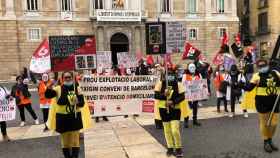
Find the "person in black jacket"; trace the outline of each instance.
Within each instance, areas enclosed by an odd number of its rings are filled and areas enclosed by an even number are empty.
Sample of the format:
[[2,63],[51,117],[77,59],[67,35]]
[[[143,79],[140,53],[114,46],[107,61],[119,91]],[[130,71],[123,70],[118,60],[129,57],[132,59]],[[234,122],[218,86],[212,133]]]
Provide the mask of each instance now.
[[38,125],[39,123],[38,117],[37,116],[32,107],[31,95],[28,89],[28,85],[23,83],[23,78],[22,76],[18,76],[16,79],[17,83],[12,87],[12,91],[11,94],[15,99],[16,97],[16,103],[20,113],[21,123],[20,125],[21,127],[25,125],[25,116],[24,109],[26,108],[31,115],[35,121],[35,124]]
[[136,69],[135,75],[148,75],[149,74],[148,69],[148,67],[144,64],[144,60],[142,58],[139,62],[139,65]]
[[[257,87],[256,92],[255,103],[259,118],[260,133],[264,142],[264,150],[269,153],[279,150],[272,140],[275,134],[279,120],[279,110],[280,112],[279,104],[279,100],[273,112],[273,108],[277,99],[277,95],[279,95],[280,79],[280,73],[276,70],[271,69],[267,61],[262,59],[257,62],[258,72],[254,74],[250,82],[243,86],[243,90],[250,91]],[[270,115],[271,117],[270,123],[268,122]]]

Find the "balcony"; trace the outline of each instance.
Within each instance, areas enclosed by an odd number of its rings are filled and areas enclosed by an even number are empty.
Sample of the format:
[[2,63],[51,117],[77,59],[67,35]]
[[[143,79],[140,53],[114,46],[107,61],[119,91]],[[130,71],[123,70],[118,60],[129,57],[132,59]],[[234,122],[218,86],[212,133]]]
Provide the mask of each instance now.
[[116,21],[133,22],[141,21],[141,19],[145,19],[148,17],[148,13],[146,11],[134,10],[113,9],[112,9],[96,9],[91,12],[91,19],[95,19],[98,21],[105,21],[109,22]]
[[260,36],[261,35],[266,35],[270,33],[271,33],[271,26],[264,26],[256,28],[256,35]]

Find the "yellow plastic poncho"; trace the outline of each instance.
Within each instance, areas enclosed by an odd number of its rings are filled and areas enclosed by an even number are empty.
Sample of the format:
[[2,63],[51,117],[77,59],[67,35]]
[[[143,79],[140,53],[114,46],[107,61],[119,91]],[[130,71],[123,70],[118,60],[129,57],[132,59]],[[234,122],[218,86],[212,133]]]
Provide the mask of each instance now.
[[[179,105],[181,112],[181,120],[185,120],[183,119],[191,115],[192,114],[192,110],[189,107],[187,100],[185,98],[185,100],[179,103]],[[155,102],[154,111],[154,115],[155,119],[160,120],[161,120],[161,118],[159,112],[159,108],[165,106],[166,101],[164,100],[157,100],[156,98]],[[162,81],[158,81],[155,86],[155,91],[161,91],[162,83]],[[181,93],[185,92],[185,89],[182,83],[178,83],[179,93]]]
[[[55,90],[57,94],[57,96],[56,97],[52,99],[51,105],[48,118],[47,125],[49,129],[55,131],[56,129],[56,113],[58,112],[59,106],[57,103],[57,99],[60,98],[61,94],[61,86],[58,86],[53,89],[54,90]],[[85,98],[85,105],[81,108],[78,110],[81,111],[82,120],[83,124],[83,129],[81,130],[85,130],[88,129],[92,127],[92,121],[91,119],[89,107]]]

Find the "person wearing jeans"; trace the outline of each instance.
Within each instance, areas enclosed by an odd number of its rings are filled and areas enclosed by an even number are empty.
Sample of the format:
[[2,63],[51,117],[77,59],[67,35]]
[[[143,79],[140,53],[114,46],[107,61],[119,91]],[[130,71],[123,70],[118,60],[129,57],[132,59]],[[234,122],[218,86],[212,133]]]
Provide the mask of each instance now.
[[12,87],[12,91],[11,94],[15,99],[16,97],[16,103],[20,113],[21,122],[20,126],[23,127],[25,124],[25,113],[24,109],[28,109],[27,110],[35,121],[35,124],[38,125],[39,123],[39,122],[38,118],[31,105],[31,98],[30,100],[31,95],[29,91],[28,92],[28,88],[27,84],[25,84],[24,85],[22,76],[18,76],[16,79],[17,83]]

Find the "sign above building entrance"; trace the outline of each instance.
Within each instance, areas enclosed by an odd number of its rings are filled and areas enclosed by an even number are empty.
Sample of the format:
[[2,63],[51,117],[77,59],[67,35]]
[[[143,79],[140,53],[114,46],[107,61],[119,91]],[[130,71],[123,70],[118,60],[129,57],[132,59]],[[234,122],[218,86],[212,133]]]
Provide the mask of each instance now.
[[97,17],[97,21],[130,21],[141,21],[141,11],[137,10],[110,10],[98,9],[96,12]]

